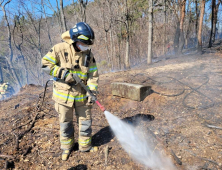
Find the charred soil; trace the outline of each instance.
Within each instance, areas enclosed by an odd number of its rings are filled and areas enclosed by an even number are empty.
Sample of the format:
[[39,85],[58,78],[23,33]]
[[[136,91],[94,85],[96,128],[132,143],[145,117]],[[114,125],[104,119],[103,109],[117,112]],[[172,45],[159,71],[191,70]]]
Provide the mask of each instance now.
[[[185,55],[181,57],[165,57],[150,66],[144,65],[137,66],[130,70],[100,75],[98,100],[105,106],[108,111],[136,127],[141,127],[144,133],[150,135],[150,140],[155,147],[154,148],[165,152],[166,156],[170,157],[178,169],[192,170],[197,169],[222,169],[222,118],[221,114],[222,106],[222,56],[220,52],[214,53],[207,51],[202,55]],[[111,131],[109,126],[103,114],[95,104],[92,110],[93,122],[92,126],[93,132],[93,145],[99,147],[99,152],[90,153],[92,152],[84,153],[78,151],[77,143],[67,162],[61,161],[61,153],[59,139],[59,129],[58,114],[54,108],[54,103],[51,98],[52,94],[52,84],[48,85],[45,101],[42,106],[44,86],[28,85],[22,88],[19,93],[6,100],[0,102],[0,169],[77,169],[81,170],[90,169],[118,170],[139,169],[146,169],[144,166],[136,162],[124,151],[116,138]],[[114,96],[112,97],[110,83],[115,82],[125,82],[152,86],[152,93],[140,102]],[[74,117],[75,133],[76,140],[78,137],[78,125]]]

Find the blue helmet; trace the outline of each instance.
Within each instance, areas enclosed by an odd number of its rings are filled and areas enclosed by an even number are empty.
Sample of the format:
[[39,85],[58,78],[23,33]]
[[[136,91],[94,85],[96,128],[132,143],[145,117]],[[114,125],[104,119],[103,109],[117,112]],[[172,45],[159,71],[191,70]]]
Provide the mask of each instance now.
[[89,45],[93,45],[95,37],[94,35],[94,31],[92,29],[87,23],[83,22],[78,22],[80,23],[77,23],[74,27],[70,29],[69,34],[70,32],[70,37],[74,42],[78,42],[79,41],[85,44]]

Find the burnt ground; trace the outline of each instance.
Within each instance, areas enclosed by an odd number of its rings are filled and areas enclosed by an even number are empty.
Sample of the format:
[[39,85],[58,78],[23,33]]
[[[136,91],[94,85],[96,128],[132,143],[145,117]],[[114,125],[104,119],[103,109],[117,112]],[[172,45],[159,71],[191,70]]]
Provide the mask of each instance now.
[[[150,137],[157,150],[164,151],[167,156],[171,158],[177,169],[192,170],[200,169],[211,170],[222,169],[222,111],[222,54],[218,51],[214,49],[208,50],[202,55],[195,55],[191,53],[181,57],[173,57],[169,56],[160,58],[154,64],[147,66],[146,64],[134,67],[131,71],[124,71],[100,75],[98,100],[113,114],[137,127],[141,126]],[[149,169],[136,162],[124,151],[111,131],[108,123],[102,113],[95,104],[92,109],[93,119],[93,144],[99,147],[99,151],[94,153],[80,153],[77,144],[68,161],[61,161],[61,151],[59,145],[59,128],[58,115],[54,109],[54,103],[51,98],[52,90],[52,84],[49,83],[44,104],[42,106],[42,100],[44,87],[33,85],[28,85],[22,88],[20,92],[9,99],[0,102],[0,169],[53,169],[82,170],[89,169],[96,170],[101,169],[108,170]],[[110,85],[113,82],[125,82],[152,86],[152,93],[140,102],[134,101],[116,96],[112,96]],[[78,129],[75,117],[74,119],[75,129],[75,136],[78,137]]]

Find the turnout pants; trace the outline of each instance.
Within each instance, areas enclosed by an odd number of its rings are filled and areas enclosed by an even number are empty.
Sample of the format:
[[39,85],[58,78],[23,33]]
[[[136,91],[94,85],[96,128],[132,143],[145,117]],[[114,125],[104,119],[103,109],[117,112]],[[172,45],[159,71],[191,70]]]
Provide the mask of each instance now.
[[62,105],[58,103],[55,103],[55,108],[58,113],[59,113],[60,131],[60,137],[61,149],[70,149],[73,147],[74,143],[74,135],[73,116],[73,112],[75,107],[75,112],[79,126],[79,137],[78,141],[79,145],[79,150],[82,151],[86,151],[90,149],[91,147],[91,135],[92,131],[91,126],[92,122],[91,115],[91,110],[92,106],[83,105],[81,106],[76,106],[74,103],[74,107],[69,107]]

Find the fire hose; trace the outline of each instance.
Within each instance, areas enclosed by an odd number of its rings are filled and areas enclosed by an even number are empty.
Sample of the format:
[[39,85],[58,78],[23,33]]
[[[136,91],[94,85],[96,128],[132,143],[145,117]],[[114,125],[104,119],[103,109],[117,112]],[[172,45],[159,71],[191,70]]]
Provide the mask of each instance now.
[[88,88],[82,81],[78,76],[77,74],[73,74],[73,78],[75,79],[76,83],[75,85],[80,84],[85,91],[88,92],[88,93],[90,96],[93,102],[95,102],[103,112],[107,109],[103,108],[105,107],[101,105],[94,94],[93,94],[91,90],[89,89]]
[[[77,74],[73,74],[73,78],[75,79],[76,83],[75,85],[80,84],[85,91],[88,92],[89,96],[90,95],[92,101],[96,103],[103,112],[106,110],[104,106],[101,105],[99,101],[98,101],[96,96],[94,95],[90,89],[88,89],[88,88],[82,81],[78,76]],[[45,95],[47,87],[49,81],[56,80],[54,79],[49,79],[46,83],[43,97],[42,104],[42,106],[45,98]],[[41,109],[40,107],[39,109]]]

